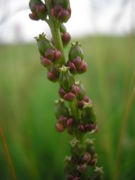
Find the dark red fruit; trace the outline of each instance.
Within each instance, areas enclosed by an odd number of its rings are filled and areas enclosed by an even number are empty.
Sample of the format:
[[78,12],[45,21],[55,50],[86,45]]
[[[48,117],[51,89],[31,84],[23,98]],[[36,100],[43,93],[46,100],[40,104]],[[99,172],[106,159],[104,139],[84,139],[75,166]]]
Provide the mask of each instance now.
[[67,32],[66,33],[62,33],[61,37],[62,37],[63,44],[66,45],[68,44],[71,38],[70,34]]
[[60,97],[62,97],[63,98],[66,93],[64,89],[61,87],[60,86],[59,93]]
[[71,92],[68,92],[70,93],[66,93],[64,96],[64,99],[68,101],[73,101],[75,99],[75,95]]
[[76,72],[76,68],[74,64],[75,63],[73,63],[70,61],[68,61],[67,65],[70,69],[71,72],[74,73]]
[[83,124],[79,124],[78,128],[81,132],[85,132],[86,130]]
[[73,119],[71,118],[70,117],[67,121],[67,127],[70,127],[72,124],[73,123]]
[[43,66],[46,67],[50,66],[52,64],[51,60],[48,59],[42,56],[40,56],[40,61]]
[[77,69],[79,73],[83,73],[86,72],[87,66],[87,65],[83,60],[78,67],[78,69]]
[[74,63],[77,69],[77,71],[80,66],[82,62],[81,58],[78,56],[74,59],[73,58],[73,63]]

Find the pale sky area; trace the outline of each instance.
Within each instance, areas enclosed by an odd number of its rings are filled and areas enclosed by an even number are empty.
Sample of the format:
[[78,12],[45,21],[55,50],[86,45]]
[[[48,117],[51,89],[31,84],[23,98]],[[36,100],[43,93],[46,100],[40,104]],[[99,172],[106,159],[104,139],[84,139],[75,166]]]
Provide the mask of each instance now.
[[[88,34],[92,34],[99,33],[103,34],[120,35],[126,34],[131,31],[131,25],[133,20],[134,12],[133,5],[135,0],[127,0],[127,4],[121,8],[121,4],[122,0],[70,0],[71,4],[72,11],[72,15],[70,19],[66,25],[68,32],[70,32],[72,36],[84,36]],[[29,0],[9,0],[9,6],[3,10],[3,6],[0,7],[0,20],[1,22],[3,12],[6,12],[8,15],[5,22],[0,24],[0,42],[13,42],[18,40],[29,41],[33,41],[33,37],[37,36],[40,33],[44,32],[49,35],[49,29],[46,23],[42,21],[33,21],[29,19],[28,15],[30,11],[28,7]],[[23,10],[18,11],[22,8]],[[117,21],[115,20],[117,16]]]

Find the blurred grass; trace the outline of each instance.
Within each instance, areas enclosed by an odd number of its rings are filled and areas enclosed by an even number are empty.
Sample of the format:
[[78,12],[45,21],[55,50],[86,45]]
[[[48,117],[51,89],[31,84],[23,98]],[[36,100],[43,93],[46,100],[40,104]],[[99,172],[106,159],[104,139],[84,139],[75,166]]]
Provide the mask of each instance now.
[[[63,167],[64,165],[64,156],[69,154],[69,143],[70,138],[67,133],[57,134],[54,128],[55,120],[53,112],[54,112],[54,100],[58,97],[57,95],[58,85],[49,82],[46,78],[46,70],[42,68],[39,62],[39,55],[35,44],[29,44],[25,45],[0,45],[0,120],[3,126],[10,154],[14,164],[18,180],[38,179],[55,180],[60,180],[64,179]],[[87,90],[88,95],[93,99],[99,125],[99,132],[96,136],[96,146],[99,157],[99,164],[104,166],[104,180],[112,179],[115,173],[117,151],[120,139],[121,139],[119,166],[117,165],[118,179],[125,179],[135,180],[135,158],[134,154],[135,150],[135,114],[134,116],[135,105],[134,96],[129,108],[128,116],[126,119],[126,127],[124,127],[124,134],[120,135],[121,130],[125,121],[123,117],[127,108],[128,99],[132,92],[135,85],[135,79],[134,75],[135,71],[135,38],[131,36],[123,37],[104,37],[99,36],[95,37],[87,37],[80,40],[86,55],[85,58],[88,65],[88,70],[86,74],[76,77],[82,80]],[[0,148],[0,180],[7,180],[11,179],[10,171],[7,164],[6,159],[4,155],[3,148]],[[2,147],[1,141],[0,143],[0,147]]]

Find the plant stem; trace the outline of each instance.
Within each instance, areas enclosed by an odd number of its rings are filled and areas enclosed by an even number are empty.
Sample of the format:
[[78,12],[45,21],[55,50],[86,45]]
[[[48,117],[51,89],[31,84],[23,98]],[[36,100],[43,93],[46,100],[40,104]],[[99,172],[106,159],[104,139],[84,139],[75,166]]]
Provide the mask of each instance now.
[[6,142],[3,130],[1,123],[0,124],[0,138],[2,142],[4,150],[7,160],[8,164],[12,174],[13,179],[16,180],[15,170],[14,169],[10,156]]
[[61,53],[62,54],[61,61],[61,65],[66,63],[66,59],[63,46],[61,38],[59,25],[55,22],[54,21],[51,17],[50,21],[50,25],[49,23],[51,31],[55,46]]

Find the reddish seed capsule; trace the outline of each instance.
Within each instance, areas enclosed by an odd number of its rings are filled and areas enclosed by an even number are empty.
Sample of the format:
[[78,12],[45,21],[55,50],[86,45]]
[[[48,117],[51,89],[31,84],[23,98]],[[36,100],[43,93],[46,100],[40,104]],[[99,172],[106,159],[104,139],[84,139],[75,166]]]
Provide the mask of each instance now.
[[78,128],[81,132],[85,132],[86,130],[83,124],[79,124]]
[[61,21],[65,22],[69,19],[70,15],[69,11],[64,9],[62,9],[59,11],[58,12],[57,18]]
[[70,93],[66,93],[64,96],[64,99],[68,101],[73,101],[75,99],[75,95],[73,93],[69,92]]
[[55,8],[52,8],[51,11],[51,15],[54,17],[56,17],[56,12]]
[[45,5],[43,4],[39,4],[41,5],[37,5],[36,8],[36,13],[39,17],[45,15],[47,10]]
[[82,61],[80,57],[78,55],[73,61],[73,62],[75,65],[77,69],[78,69]]
[[55,50],[54,56],[55,54],[55,59],[58,60],[61,56],[61,52],[57,50]]
[[61,34],[62,38],[63,44],[66,44],[64,45],[68,44],[71,38],[70,34],[67,32],[63,34],[62,32],[62,36]]
[[61,10],[61,12],[60,10],[57,16],[57,17],[59,20],[63,20],[64,16],[63,18],[64,14],[63,10]]
[[55,7],[56,15],[61,11],[63,10],[62,6],[59,4],[58,3]]
[[64,89],[61,87],[60,86],[59,93],[60,97],[62,97],[63,98],[66,93]]
[[54,65],[49,72],[47,74],[48,79],[54,82],[56,82],[57,81],[59,77],[59,71],[58,70]]
[[88,103],[90,101],[88,97],[88,96],[85,95],[83,98],[84,101]]
[[55,79],[55,77],[53,73],[52,72],[48,72],[47,77],[49,77],[47,78],[51,80]]
[[83,100],[79,101],[78,102],[78,106],[79,108],[83,108],[84,104],[85,104]]
[[46,49],[45,53],[45,57],[53,61],[55,57],[55,51],[52,49],[48,49],[50,48]]
[[75,94],[76,96],[80,93],[80,89],[79,86],[78,86],[74,84],[73,84],[71,88],[71,92]]
[[74,64],[75,63],[73,63],[70,61],[68,61],[67,65],[70,69],[71,72],[74,73],[76,72],[76,68]]
[[87,68],[87,65],[83,60],[80,65],[77,70],[78,70],[79,73],[84,73],[85,72]]
[[66,123],[67,118],[65,116],[61,116],[58,118],[58,122],[63,124]]
[[61,132],[65,131],[64,130],[64,126],[60,123],[56,123],[55,128],[56,126],[56,131]]
[[40,56],[40,61],[43,66],[47,67],[51,65],[52,63],[49,59],[45,58],[42,56]]
[[54,76],[56,75],[52,72],[48,72],[47,76],[49,80],[54,81],[56,81],[58,79]]
[[71,118],[70,117],[67,121],[67,127],[70,127],[72,124],[73,123],[73,119]]
[[93,129],[93,128],[92,124],[87,124],[86,123],[85,128],[87,131],[92,131]]

